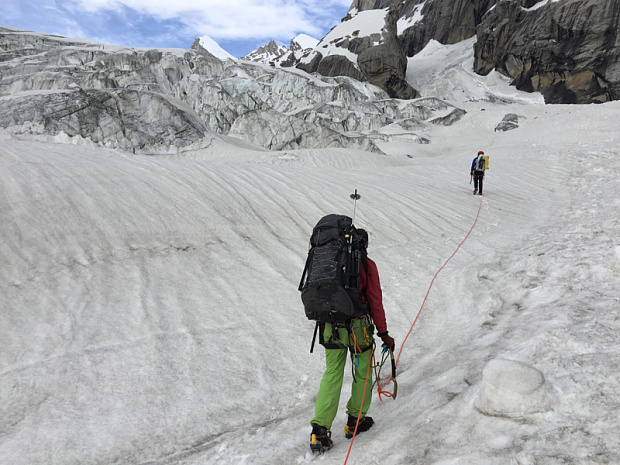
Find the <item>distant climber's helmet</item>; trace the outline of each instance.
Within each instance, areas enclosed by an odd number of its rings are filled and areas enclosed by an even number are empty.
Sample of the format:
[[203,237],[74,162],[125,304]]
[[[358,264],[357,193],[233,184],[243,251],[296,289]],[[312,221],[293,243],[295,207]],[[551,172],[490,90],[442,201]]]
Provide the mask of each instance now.
[[478,154],[479,155],[484,155],[484,152],[483,151],[479,151]]

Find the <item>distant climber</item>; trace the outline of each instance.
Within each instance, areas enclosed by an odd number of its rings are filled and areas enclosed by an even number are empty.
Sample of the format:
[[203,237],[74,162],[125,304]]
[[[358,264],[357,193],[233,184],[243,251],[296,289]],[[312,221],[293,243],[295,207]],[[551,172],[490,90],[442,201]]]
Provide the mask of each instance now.
[[483,182],[485,171],[488,161],[488,157],[485,156],[483,151],[479,151],[476,157],[473,159],[470,171],[470,175],[473,177],[474,183],[474,188],[473,195],[480,194],[478,195],[483,195]]

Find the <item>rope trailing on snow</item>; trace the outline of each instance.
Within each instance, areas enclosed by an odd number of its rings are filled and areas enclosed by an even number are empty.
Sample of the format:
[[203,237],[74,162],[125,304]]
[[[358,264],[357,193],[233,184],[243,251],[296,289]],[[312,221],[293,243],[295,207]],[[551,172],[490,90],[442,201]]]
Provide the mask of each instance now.
[[418,319],[423,309],[429,295],[432,287],[438,275],[448,263],[456,254],[461,247],[468,238],[476,225],[479,218],[482,204],[482,197],[481,195],[479,205],[477,213],[473,224],[468,232],[464,238],[459,244],[452,254],[443,264],[437,271],[434,275],[431,281],[422,303],[412,324],[401,345],[396,361],[396,367],[398,364],[404,345],[412,331],[414,326]]
[[[468,238],[476,225],[480,215],[482,204],[482,197],[480,197],[480,202],[475,219],[471,227],[463,239],[458,245],[454,251],[450,256],[435,273],[430,283],[422,303],[411,326],[404,339],[401,345],[395,364],[397,367],[404,346],[425,305],[433,285],[438,275],[448,263],[455,255]],[[349,458],[356,435],[363,405],[366,387],[370,373],[371,361],[374,357],[374,350],[371,358],[370,356],[364,393],[354,433],[343,465],[346,465]],[[394,396],[390,393],[382,389],[389,384],[393,378],[391,375],[387,382],[382,386],[377,382],[377,387],[380,401],[382,394],[389,398]]]

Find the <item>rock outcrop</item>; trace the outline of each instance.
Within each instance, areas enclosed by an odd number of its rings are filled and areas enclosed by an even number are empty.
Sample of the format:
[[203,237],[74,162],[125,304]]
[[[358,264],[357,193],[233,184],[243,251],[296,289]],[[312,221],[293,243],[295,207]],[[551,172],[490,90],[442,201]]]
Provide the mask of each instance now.
[[519,127],[518,123],[520,118],[517,114],[510,113],[505,115],[501,122],[494,128],[494,132],[500,131],[504,132],[515,129]]
[[[397,10],[402,29],[398,35],[401,48],[409,58],[418,53],[433,39],[443,44],[453,44],[476,36],[474,71],[483,75],[494,69],[511,78],[518,89],[531,92],[542,92],[547,103],[595,103],[620,99],[620,27],[620,0],[600,1],[596,0],[404,0]],[[353,0],[347,21],[357,14],[375,9],[386,9],[392,5],[391,0]]]
[[[378,1],[373,3],[363,2],[354,2],[350,11],[341,24],[333,29],[317,46],[315,50],[296,66],[310,73],[316,72],[325,76],[348,76],[360,80],[365,80],[385,90],[392,98],[410,99],[418,97],[419,93],[406,82],[405,77],[407,61],[398,39],[397,23],[402,0],[391,0],[388,8],[382,9],[384,2]],[[360,32],[369,22],[374,25],[370,34],[364,34]],[[375,12],[372,16],[367,13],[371,10]]]
[[513,1],[502,0],[483,19],[477,30],[478,38],[475,48],[475,71],[484,75],[494,68],[513,79],[517,88],[527,91],[538,91],[544,94],[546,103],[592,103],[603,102],[620,98],[620,31],[620,1],[568,0],[547,3],[536,9],[527,9]]
[[359,68],[369,82],[385,90],[392,98],[411,99],[419,97],[419,93],[409,85],[405,79],[405,75],[407,67],[407,58],[398,41],[396,24],[399,18],[398,7],[399,5],[395,3],[388,11],[385,18],[385,23],[382,33],[382,39],[380,45],[374,45],[364,49],[358,54],[357,61]]
[[409,0],[404,3],[400,11],[400,17],[406,19],[412,16],[422,3],[423,7],[420,12],[423,19],[403,31],[399,37],[403,49],[407,56],[413,56],[423,49],[430,40],[435,40],[443,44],[453,44],[472,37],[476,34],[476,28],[484,15],[498,0],[434,0],[430,1],[416,0]]

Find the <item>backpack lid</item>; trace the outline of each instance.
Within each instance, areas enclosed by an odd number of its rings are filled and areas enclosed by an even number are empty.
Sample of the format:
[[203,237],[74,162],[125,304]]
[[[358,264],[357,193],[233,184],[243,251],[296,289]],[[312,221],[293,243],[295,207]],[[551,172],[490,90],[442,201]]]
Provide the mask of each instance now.
[[324,244],[333,240],[337,240],[348,234],[353,229],[352,220],[350,217],[344,215],[330,214],[321,218],[314,228],[310,241],[310,245],[314,247]]

